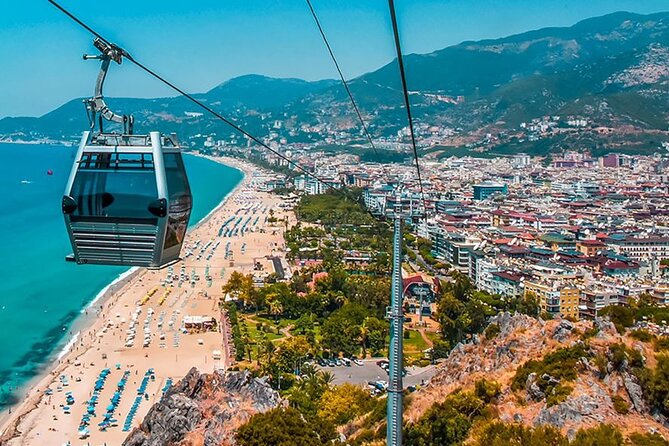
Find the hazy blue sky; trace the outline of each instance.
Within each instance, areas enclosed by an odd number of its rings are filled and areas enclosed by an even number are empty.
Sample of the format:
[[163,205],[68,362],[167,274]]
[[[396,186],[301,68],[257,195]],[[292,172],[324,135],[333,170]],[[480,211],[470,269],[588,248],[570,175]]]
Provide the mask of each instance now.
[[[332,78],[336,75],[307,9],[305,0],[61,0],[62,4],[111,40],[124,47],[138,59],[190,92],[202,92],[234,76],[251,73],[309,79]],[[0,116],[40,115],[73,98],[91,95],[98,63],[81,61],[82,52],[92,52],[91,37],[44,0],[1,0],[0,5]],[[645,13],[669,10],[669,0],[396,0],[405,52],[428,52],[466,40],[499,37],[547,26],[567,26],[585,18],[621,10]],[[394,55],[386,0],[312,0],[347,77],[354,77],[391,61]],[[172,93],[128,64],[112,68],[105,93],[110,96],[149,97]]]

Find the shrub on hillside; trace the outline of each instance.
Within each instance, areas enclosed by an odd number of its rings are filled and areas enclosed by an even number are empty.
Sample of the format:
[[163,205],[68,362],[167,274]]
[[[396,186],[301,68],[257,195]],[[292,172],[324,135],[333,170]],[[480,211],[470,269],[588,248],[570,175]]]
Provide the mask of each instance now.
[[[542,360],[532,360],[528,361],[518,368],[515,375],[512,380],[511,387],[514,390],[520,390],[524,389],[529,375],[536,372],[537,383],[541,390],[548,396],[555,395],[553,403],[559,401],[568,389],[563,383],[576,379],[577,375],[577,367],[581,357],[590,357],[585,344],[578,344],[572,347],[559,349],[546,355]],[[546,378],[551,377],[560,382],[563,388],[554,393],[555,388],[559,385]]]
[[617,395],[612,396],[612,401],[615,411],[620,414],[625,415],[629,413],[629,405],[625,400],[625,399]]

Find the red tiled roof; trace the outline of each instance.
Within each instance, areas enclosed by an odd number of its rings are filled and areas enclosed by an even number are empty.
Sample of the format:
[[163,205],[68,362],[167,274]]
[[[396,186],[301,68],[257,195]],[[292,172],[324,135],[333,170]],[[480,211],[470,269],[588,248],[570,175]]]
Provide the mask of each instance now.
[[504,245],[508,244],[513,240],[510,238],[501,238],[493,240],[493,243],[499,245]]
[[512,273],[505,271],[499,271],[495,272],[492,272],[492,275],[500,277],[507,280],[515,282],[519,282],[521,278],[521,276],[517,274]]
[[587,246],[592,246],[603,247],[607,245],[599,240],[581,240],[577,243]]

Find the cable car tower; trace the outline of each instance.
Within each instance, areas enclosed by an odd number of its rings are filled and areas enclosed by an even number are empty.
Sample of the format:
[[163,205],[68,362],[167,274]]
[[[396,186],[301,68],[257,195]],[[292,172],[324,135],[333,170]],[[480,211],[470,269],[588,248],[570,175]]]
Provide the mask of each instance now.
[[[93,44],[101,53],[95,56],[84,55],[84,60],[101,60],[94,97],[84,100],[91,129],[83,133],[62,201],[62,210],[73,251],[66,259],[81,264],[99,264],[156,267],[178,260],[192,210],[192,196],[181,153],[179,142],[175,134],[168,136],[153,131],[146,135],[137,135],[133,133],[134,120],[132,116],[117,114],[108,107],[103,97],[103,85],[112,60],[120,65],[124,57],[133,59],[121,48],[97,36]],[[106,122],[115,123],[116,130],[108,131],[103,127]]]
[[404,202],[402,190],[399,186],[396,190],[393,204],[387,203],[386,208],[386,215],[393,220],[393,260],[391,290],[391,304],[386,311],[386,316],[389,321],[390,328],[389,353],[389,374],[387,392],[387,431],[386,440],[388,446],[402,446],[403,397],[403,325],[404,321],[403,306],[402,260],[403,222],[407,220],[413,220],[422,217],[425,211],[421,205],[416,209],[413,205],[413,200],[410,195],[408,206]]

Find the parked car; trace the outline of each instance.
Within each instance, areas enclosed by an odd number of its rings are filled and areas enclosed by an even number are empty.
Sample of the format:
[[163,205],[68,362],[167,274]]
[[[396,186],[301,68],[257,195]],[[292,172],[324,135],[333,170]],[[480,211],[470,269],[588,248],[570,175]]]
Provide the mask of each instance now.
[[375,387],[380,390],[386,390],[388,385],[387,381],[381,380],[377,380],[379,381],[375,381]]
[[353,361],[356,365],[361,366],[365,365],[364,364],[362,360],[358,359],[354,359]]
[[376,362],[376,365],[380,367],[385,369],[388,365],[389,364],[388,360],[380,360]]

